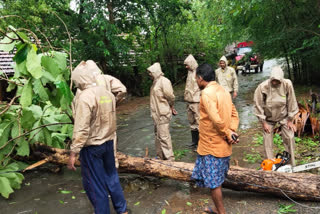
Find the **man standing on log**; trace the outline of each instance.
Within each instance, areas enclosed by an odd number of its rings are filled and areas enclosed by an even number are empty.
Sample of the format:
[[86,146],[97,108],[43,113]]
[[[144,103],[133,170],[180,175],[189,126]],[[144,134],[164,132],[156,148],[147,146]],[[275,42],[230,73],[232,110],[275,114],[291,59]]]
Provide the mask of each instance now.
[[[222,214],[226,213],[224,208],[222,195],[221,186],[224,181],[228,171],[230,158],[232,151],[232,144],[238,143],[238,135],[234,132],[238,129],[239,121],[238,114],[235,107],[232,102],[230,94],[221,86],[215,81],[215,74],[212,68],[209,64],[203,64],[197,68],[196,79],[197,77],[197,83],[202,91],[200,101],[199,139],[198,150],[197,148],[198,155],[192,175],[191,179],[195,180],[197,185],[201,187],[206,187],[211,189],[211,195],[216,208],[215,212]],[[209,206],[206,211],[211,213],[213,212]]]
[[219,62],[220,69],[219,67],[215,72],[216,81],[230,93],[233,99],[234,99],[237,97],[238,91],[238,81],[236,73],[234,69],[234,68],[227,66],[228,64],[227,58],[224,56],[222,56]]
[[190,126],[191,130],[192,142],[190,146],[194,148],[196,148],[198,144],[199,138],[199,133],[198,129],[199,125],[199,111],[200,93],[201,93],[198,85],[196,81],[196,70],[198,66],[198,64],[194,57],[191,54],[185,59],[184,64],[185,66],[188,71],[188,73],[184,95],[184,99],[187,103],[187,113]]
[[294,133],[296,130],[296,128],[292,121],[293,121],[294,117],[299,111],[294,90],[292,83],[289,79],[284,79],[284,75],[283,71],[280,66],[276,66],[272,68],[270,79],[266,80],[259,85],[255,91],[254,96],[254,112],[257,117],[262,124],[263,128],[263,132],[265,155],[266,158],[270,159],[274,158],[273,151],[273,130],[276,124],[279,124],[281,128],[281,134],[283,141],[286,152],[287,150],[291,155],[291,162],[292,166],[295,166],[294,148],[295,139],[294,141]]
[[76,158],[76,154],[80,153],[81,171],[84,189],[95,210],[95,214],[106,214],[110,213],[108,196],[110,195],[115,209],[118,214],[127,214],[126,207],[126,201],[123,194],[115,164],[113,145],[114,134],[116,129],[115,99],[112,93],[102,86],[97,86],[94,72],[87,72],[94,70],[96,65],[93,61],[87,61],[79,64],[72,73],[72,80],[77,88],[81,90],[80,94],[74,98],[74,106],[73,110],[74,124],[73,136],[70,155],[68,164],[68,168],[72,170],[76,170],[74,165]]
[[151,116],[154,122],[155,142],[156,152],[159,159],[174,161],[174,157],[169,126],[170,121],[173,115],[178,114],[174,107],[174,102],[175,98],[170,80],[163,76],[163,73],[161,69],[160,63],[155,63],[146,70],[153,81],[150,91],[150,102]]

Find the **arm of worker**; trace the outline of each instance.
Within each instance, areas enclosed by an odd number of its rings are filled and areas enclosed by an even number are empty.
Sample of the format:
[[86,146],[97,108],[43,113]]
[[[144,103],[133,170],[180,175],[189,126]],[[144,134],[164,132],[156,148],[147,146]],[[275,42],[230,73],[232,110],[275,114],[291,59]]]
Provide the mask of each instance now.
[[233,82],[233,99],[237,97],[238,93],[238,79],[235,71],[232,67]]
[[219,82],[218,73],[218,69],[216,69],[215,72],[215,80],[218,84]]
[[287,124],[288,128],[295,132],[296,130],[296,128],[294,124],[293,125],[293,120],[295,116],[298,112],[299,110],[293,86],[291,81],[290,80],[286,80],[288,84],[287,99],[287,104],[288,120]]
[[239,124],[239,118],[238,113],[236,109],[234,104],[232,104],[232,108],[231,119],[230,129],[235,132],[237,131]]
[[223,138],[227,137],[228,141],[231,140],[232,140],[231,137],[232,132],[226,124],[221,118],[219,114],[218,115],[217,103],[216,99],[210,99],[208,95],[204,94],[203,93],[201,98],[206,112],[207,112],[210,119],[214,125],[215,126],[216,126],[218,131],[219,131]]
[[127,93],[127,89],[126,88],[119,79],[116,78],[111,76],[110,84],[111,88],[111,92],[115,95],[116,101],[117,104],[121,102],[125,99]]
[[68,168],[71,170],[76,170],[74,164],[76,160],[76,154],[78,154],[88,139],[90,127],[91,113],[91,107],[89,103],[86,99],[90,99],[90,97],[86,97],[82,99],[83,95],[77,102],[76,108],[75,111],[76,111],[75,118],[73,133],[72,142],[70,149],[70,155],[68,163]]
[[265,132],[269,133],[271,132],[271,128],[266,121],[266,117],[264,113],[263,104],[263,94],[260,85],[259,85],[255,91],[254,96],[254,113],[258,118],[262,125]]
[[167,100],[170,106],[172,113],[172,115],[176,115],[179,113],[175,110],[174,106],[175,96],[173,92],[173,88],[171,83],[170,80],[166,79],[163,79],[162,84],[162,88],[164,96]]

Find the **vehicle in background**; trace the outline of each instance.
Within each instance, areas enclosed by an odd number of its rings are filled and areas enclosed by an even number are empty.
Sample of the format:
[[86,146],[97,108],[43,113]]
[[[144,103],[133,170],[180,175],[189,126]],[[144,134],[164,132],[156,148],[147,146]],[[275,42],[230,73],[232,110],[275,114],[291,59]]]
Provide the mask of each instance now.
[[234,63],[232,64],[235,69],[237,74],[241,71],[243,75],[244,75],[251,72],[252,69],[256,72],[254,73],[262,72],[263,70],[263,64],[264,62],[260,55],[258,54],[253,53],[252,48],[253,43],[254,42],[250,41],[248,42],[242,42],[237,44],[236,51],[236,55],[234,59]]

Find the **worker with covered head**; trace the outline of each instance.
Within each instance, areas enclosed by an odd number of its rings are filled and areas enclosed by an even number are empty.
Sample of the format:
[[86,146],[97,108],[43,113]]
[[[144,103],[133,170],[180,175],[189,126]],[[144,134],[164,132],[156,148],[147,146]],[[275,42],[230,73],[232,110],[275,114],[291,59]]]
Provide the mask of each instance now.
[[281,134],[283,141],[286,152],[287,150],[291,155],[291,164],[295,166],[294,148],[295,142],[294,137],[294,133],[297,129],[293,123],[293,119],[298,112],[298,106],[294,90],[292,83],[289,79],[284,79],[284,75],[283,71],[280,66],[276,66],[272,68],[272,69],[270,78],[266,80],[259,85],[255,91],[254,96],[254,112],[257,117],[262,124],[263,128],[263,133],[265,153],[266,158],[270,159],[274,158],[273,149],[273,130],[277,123],[281,126]]
[[196,70],[198,66],[198,64],[195,58],[191,54],[185,59],[184,64],[188,72],[185,89],[184,94],[184,99],[187,103],[187,115],[191,130],[192,141],[190,145],[192,147],[197,147],[199,138],[199,133],[198,129],[199,125],[199,108],[200,96],[201,92],[198,85],[196,81]]
[[157,158],[161,159],[166,160],[174,161],[174,157],[169,126],[172,115],[176,115],[177,113],[174,107],[174,103],[175,97],[173,92],[173,88],[170,80],[165,77],[161,69],[160,63],[155,63],[146,70],[153,81],[150,91],[150,104],[151,116],[154,122],[155,143]]
[[[110,75],[103,74],[101,70],[99,68],[94,61],[90,60],[88,60],[85,64],[89,65],[85,71],[86,73],[87,71],[89,76],[91,74],[94,76],[95,80],[95,84],[99,85],[104,87],[109,91],[115,96],[116,104],[118,104],[124,100],[126,96],[127,92],[127,91],[126,87],[122,84],[120,80]],[[117,169],[119,165],[118,160],[116,155],[117,151],[117,136],[115,131],[114,136],[115,134],[114,141],[114,150],[115,162]],[[76,96],[80,96],[81,91],[78,87],[77,91]]]
[[74,127],[70,155],[68,164],[68,168],[72,170],[76,170],[74,164],[76,160],[76,154],[80,153],[81,171],[83,186],[89,199],[93,206],[96,214],[110,213],[109,206],[109,196],[110,194],[116,213],[127,214],[127,204],[123,194],[115,164],[113,141],[115,137],[116,125],[116,113],[115,108],[116,104],[114,95],[103,86],[97,85],[95,72],[99,72],[99,69],[93,61],[89,61],[80,63],[72,73],[71,78],[75,85],[79,90],[73,101],[73,107]]
[[[97,85],[103,86],[115,96],[116,103],[117,105],[122,102],[125,98],[127,93],[127,90],[120,80],[110,75],[102,74],[102,71],[101,74],[97,75],[96,78]],[[119,163],[116,155],[117,151],[117,136],[115,131],[114,143],[114,147],[115,163],[117,168],[119,167]]]
[[219,61],[219,68],[215,70],[216,81],[231,94],[232,98],[234,99],[237,97],[238,93],[238,79],[235,71],[233,67],[228,66],[228,62],[226,57],[224,56],[222,56]]

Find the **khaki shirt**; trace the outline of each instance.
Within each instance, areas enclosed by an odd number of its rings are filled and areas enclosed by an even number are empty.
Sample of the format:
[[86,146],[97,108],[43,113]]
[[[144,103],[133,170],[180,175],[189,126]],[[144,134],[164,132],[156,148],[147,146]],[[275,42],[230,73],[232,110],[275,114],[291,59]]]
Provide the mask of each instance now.
[[97,83],[98,85],[105,86],[107,90],[112,92],[114,95],[116,99],[116,102],[119,102],[125,98],[127,91],[126,87],[122,84],[120,80],[110,75],[101,75],[103,74],[96,76]]
[[232,146],[227,142],[226,137],[231,135],[231,131],[236,131],[239,124],[239,120],[237,111],[231,100],[231,95],[221,86],[215,81],[211,81],[202,92],[200,102],[200,109],[199,132],[199,142],[197,152],[201,155],[212,155],[216,157],[229,157],[232,153]]
[[263,82],[259,85],[255,91],[254,96],[254,113],[258,118],[261,121],[279,122],[285,119],[291,120],[292,121],[294,117],[298,112],[298,107],[294,90],[292,83],[289,79],[282,79],[279,87],[275,88],[271,86],[271,78]]
[[156,123],[167,123],[171,120],[172,114],[171,108],[174,104],[175,97],[173,91],[172,85],[170,81],[170,80],[163,76],[160,65],[159,63],[155,63],[146,70],[150,71],[154,79],[150,91],[150,102],[151,116]]
[[79,153],[82,147],[93,145],[100,145],[114,138],[114,134],[116,130],[116,122],[115,99],[112,93],[102,86],[97,86],[94,72],[88,72],[88,70],[98,68],[93,61],[88,61],[86,62],[81,62],[72,73],[72,80],[80,90],[74,98],[73,103],[73,107],[74,127],[71,148],[72,152]]
[[235,71],[232,67],[226,66],[226,68],[224,70],[220,68],[216,70],[215,71],[216,81],[229,92],[238,92],[238,81],[237,76]]
[[201,92],[196,81],[196,70],[198,66],[197,62],[193,56],[191,55],[190,55],[185,59],[184,64],[189,66],[191,70],[188,70],[188,75],[187,77],[185,90],[184,95],[184,100],[191,103],[199,103],[200,101],[200,96]]

